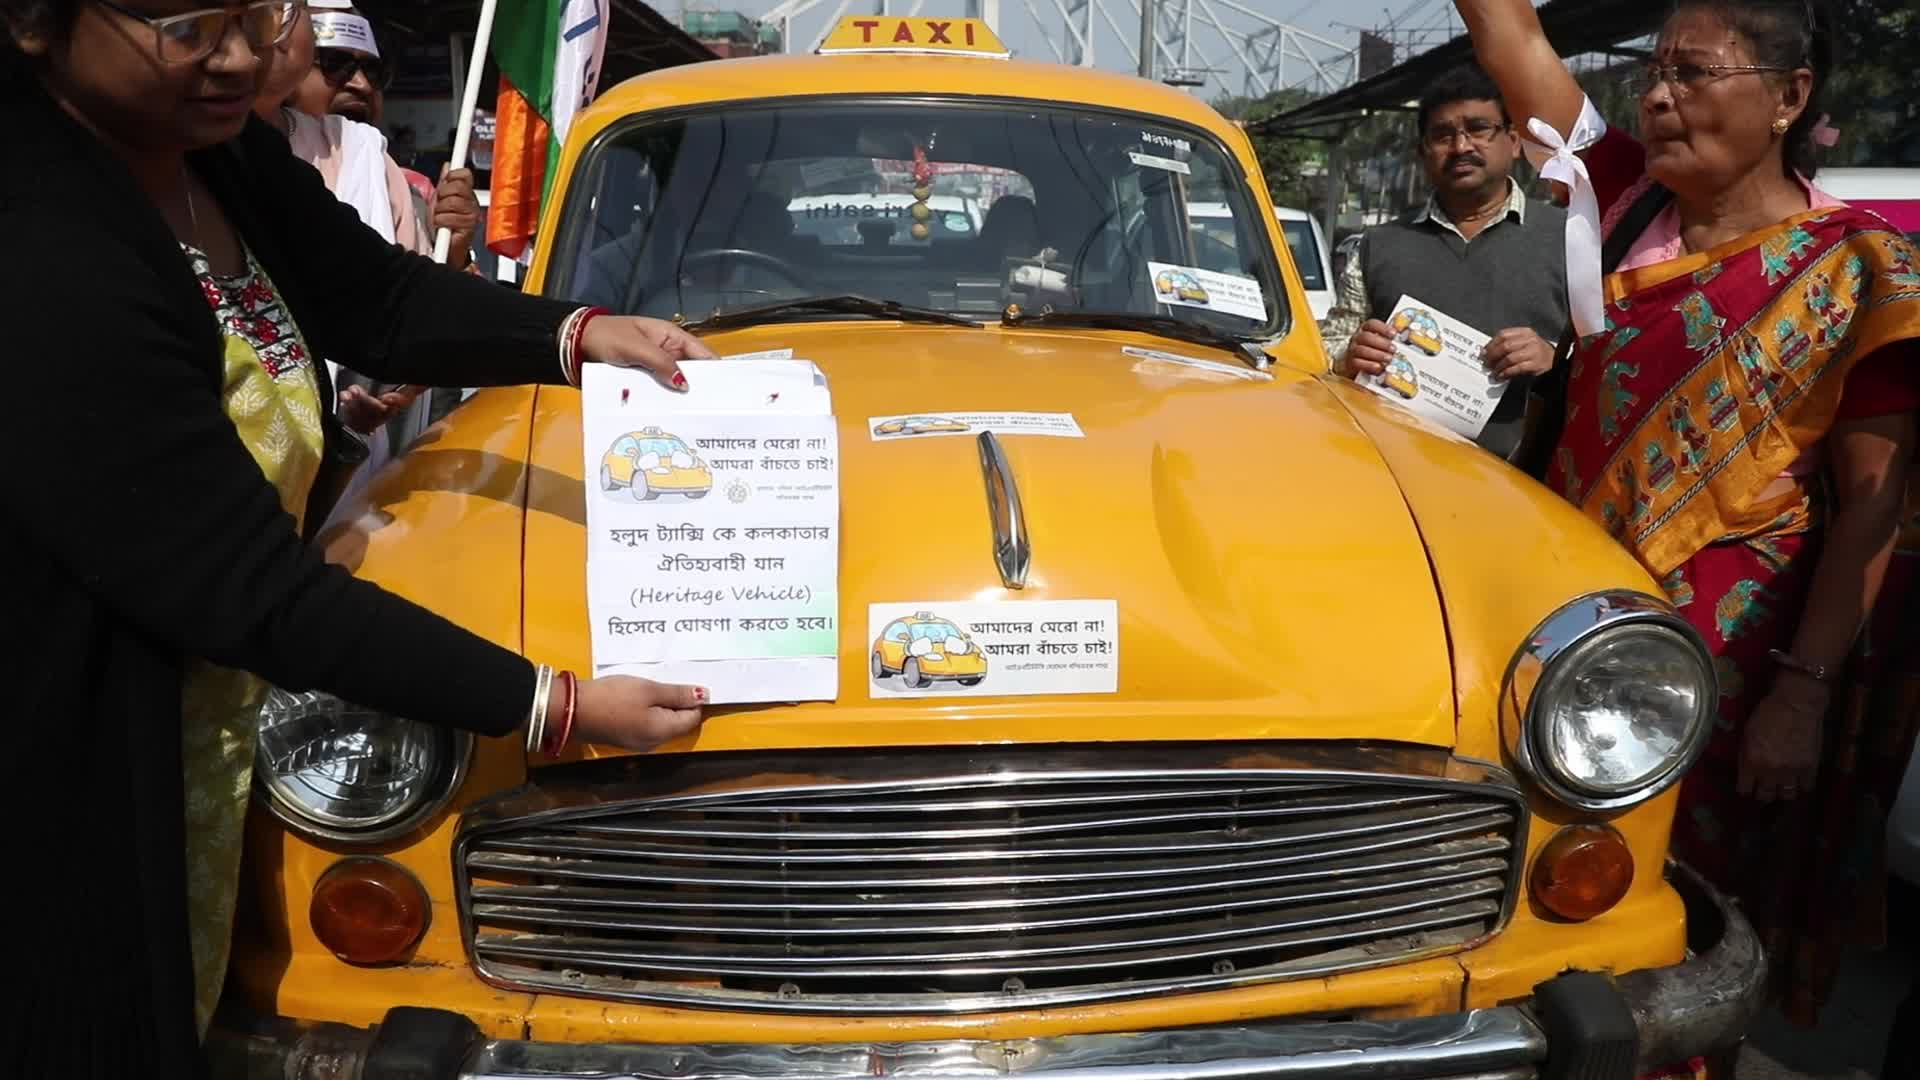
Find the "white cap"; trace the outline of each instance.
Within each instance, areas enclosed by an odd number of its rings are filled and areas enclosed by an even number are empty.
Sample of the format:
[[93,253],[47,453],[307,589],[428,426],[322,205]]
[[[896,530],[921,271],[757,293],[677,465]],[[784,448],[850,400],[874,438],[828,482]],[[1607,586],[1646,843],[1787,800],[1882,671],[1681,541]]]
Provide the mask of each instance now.
[[352,13],[330,11],[312,14],[312,20],[317,47],[354,49],[376,57],[381,55],[370,23],[362,16]]
[[326,10],[349,11],[354,10],[352,0],[308,0],[307,7],[311,10]]

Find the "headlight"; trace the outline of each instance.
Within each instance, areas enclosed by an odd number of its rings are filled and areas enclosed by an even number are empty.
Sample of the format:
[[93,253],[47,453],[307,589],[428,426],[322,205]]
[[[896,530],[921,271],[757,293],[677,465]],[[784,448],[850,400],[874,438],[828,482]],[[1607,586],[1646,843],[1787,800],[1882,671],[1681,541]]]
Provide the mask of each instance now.
[[274,688],[261,705],[254,774],[272,812],[290,825],[317,836],[343,841],[376,842],[406,833],[443,806],[463,778],[473,745],[470,734],[416,723],[348,703],[321,693],[291,693]]
[[1648,800],[1676,782],[1703,750],[1711,730],[1719,692],[1712,660],[1697,633],[1664,603],[1639,593],[1613,592],[1588,595],[1558,610],[1535,630],[1513,661],[1502,697],[1502,722],[1508,749],[1522,769],[1558,800],[1584,810],[1616,810]]

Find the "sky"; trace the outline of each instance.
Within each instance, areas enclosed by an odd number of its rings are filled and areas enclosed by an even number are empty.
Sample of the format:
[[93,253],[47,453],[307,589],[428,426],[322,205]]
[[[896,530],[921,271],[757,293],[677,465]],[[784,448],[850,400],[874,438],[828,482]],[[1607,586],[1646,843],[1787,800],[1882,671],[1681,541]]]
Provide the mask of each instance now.
[[[1357,44],[1357,27],[1383,26],[1396,19],[1407,28],[1441,28],[1450,15],[1458,26],[1450,0],[1250,0],[1238,0],[1243,6],[1337,43],[1337,47],[1309,46],[1318,59],[1327,59]],[[1126,47],[1137,42],[1138,14],[1132,0],[1101,0],[1115,25],[1126,34],[1126,44],[1104,20],[1096,19],[1095,58],[1101,68],[1134,70]],[[1227,44],[1203,23],[1204,0],[1194,0],[1195,48],[1215,66],[1231,70],[1210,73],[1208,84],[1198,91],[1210,97],[1221,92],[1242,92],[1243,69]],[[1029,0],[1001,0],[1001,36],[1017,55],[1038,60],[1055,60],[1029,8]],[[809,44],[827,23],[839,0],[822,0],[816,7],[795,19],[794,34],[799,48]],[[686,6],[738,11],[756,18],[772,8],[777,0],[692,0]],[[1030,0],[1032,8],[1048,18],[1047,28],[1056,43],[1065,43],[1064,20],[1057,12],[1066,0]],[[1217,1],[1210,4],[1228,28],[1242,33],[1260,28],[1260,22],[1234,13]],[[961,15],[964,0],[923,0],[922,15]],[[850,0],[849,15],[876,12],[879,0]],[[1289,61],[1288,83],[1309,70],[1303,61]],[[894,13],[906,13],[914,0],[892,0]]]

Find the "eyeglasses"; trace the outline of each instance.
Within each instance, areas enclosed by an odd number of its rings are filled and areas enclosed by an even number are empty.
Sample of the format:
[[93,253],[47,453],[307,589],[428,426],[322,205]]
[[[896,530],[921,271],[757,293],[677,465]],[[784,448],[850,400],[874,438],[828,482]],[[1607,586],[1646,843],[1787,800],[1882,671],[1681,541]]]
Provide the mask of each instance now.
[[1498,124],[1483,120],[1472,120],[1463,127],[1443,126],[1428,128],[1422,137],[1425,146],[1434,150],[1450,149],[1463,134],[1473,146],[1485,147],[1490,144],[1497,135],[1507,130],[1510,125]]
[[154,53],[164,64],[192,64],[212,54],[224,39],[231,24],[237,22],[248,45],[257,53],[276,46],[285,40],[293,27],[295,18],[305,7],[304,0],[257,0],[248,4],[202,9],[171,16],[153,18],[128,9],[110,0],[96,0],[100,6],[151,28],[155,35]]
[[382,92],[390,85],[393,73],[383,59],[364,55],[347,49],[322,47],[315,50],[315,66],[329,85],[336,87],[343,86],[352,80],[356,72],[364,72],[369,84]]
[[1631,78],[1630,85],[1635,95],[1644,97],[1652,92],[1658,84],[1664,83],[1671,88],[1676,98],[1684,98],[1708,82],[1742,73],[1783,73],[1794,69],[1776,66],[1701,64],[1683,62],[1666,64],[1650,63]]

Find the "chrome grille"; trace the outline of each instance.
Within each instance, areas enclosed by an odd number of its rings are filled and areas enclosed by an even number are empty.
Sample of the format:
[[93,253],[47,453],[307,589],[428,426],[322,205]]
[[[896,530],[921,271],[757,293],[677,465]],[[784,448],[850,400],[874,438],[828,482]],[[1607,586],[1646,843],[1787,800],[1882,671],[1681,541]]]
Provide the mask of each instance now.
[[464,926],[477,970],[497,985],[598,997],[790,1011],[957,1012],[1030,1007],[1325,974],[1457,949],[1498,929],[1511,900],[1525,817],[1517,792],[1500,773],[1417,751],[1345,752],[1347,770],[1225,747],[1154,751],[1138,748],[1093,751],[897,752],[853,770],[833,757],[696,755],[670,765],[653,758],[578,768],[560,785],[522,793],[470,814],[456,846]]

